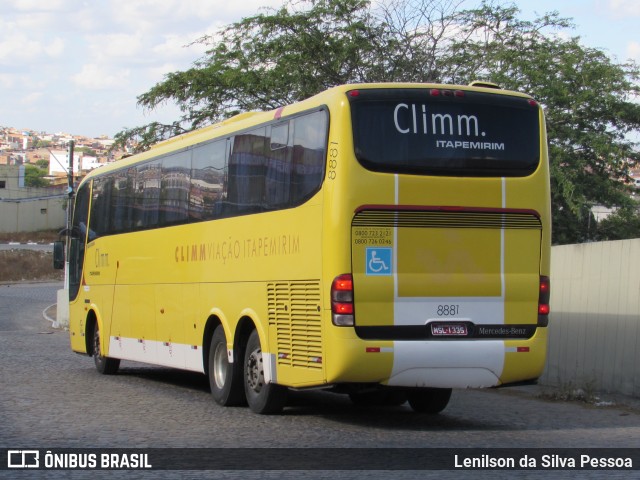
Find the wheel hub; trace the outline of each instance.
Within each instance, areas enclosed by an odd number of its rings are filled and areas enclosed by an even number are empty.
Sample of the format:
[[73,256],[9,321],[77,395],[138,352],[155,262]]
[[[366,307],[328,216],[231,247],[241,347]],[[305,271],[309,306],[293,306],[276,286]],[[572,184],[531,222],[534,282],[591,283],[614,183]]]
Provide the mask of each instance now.
[[254,350],[249,356],[247,360],[247,384],[253,391],[258,392],[261,390],[264,383],[264,374],[262,366],[262,357],[261,350]]
[[94,334],[94,354],[95,356],[100,357],[101,355],[100,344],[100,340],[99,335],[96,331],[96,334]]
[[214,353],[214,380],[217,387],[221,389],[224,387],[226,379],[228,367],[228,361],[226,349],[223,345],[219,345],[218,344]]

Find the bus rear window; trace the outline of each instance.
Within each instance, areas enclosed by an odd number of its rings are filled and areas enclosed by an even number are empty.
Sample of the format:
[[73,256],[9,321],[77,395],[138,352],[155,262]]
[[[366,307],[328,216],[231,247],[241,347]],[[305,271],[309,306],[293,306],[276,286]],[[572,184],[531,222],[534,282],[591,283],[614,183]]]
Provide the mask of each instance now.
[[356,157],[366,169],[385,172],[456,176],[526,176],[536,171],[540,158],[540,131],[538,106],[526,98],[466,91],[415,89],[373,89],[350,94],[354,141]]

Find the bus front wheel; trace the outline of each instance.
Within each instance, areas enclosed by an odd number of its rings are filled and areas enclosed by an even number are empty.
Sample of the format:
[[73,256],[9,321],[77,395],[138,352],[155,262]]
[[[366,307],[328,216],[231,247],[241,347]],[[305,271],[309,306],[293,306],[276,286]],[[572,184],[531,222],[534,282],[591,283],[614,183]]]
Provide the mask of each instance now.
[[110,358],[102,355],[100,344],[100,333],[97,321],[94,328],[93,343],[93,355],[94,361],[97,371],[103,374],[108,375],[117,373],[120,363],[119,359]]
[[408,401],[412,409],[416,412],[421,413],[436,414],[445,409],[449,402],[452,393],[452,389],[442,388],[420,388],[418,389],[412,389],[407,392]]
[[219,325],[215,330],[211,341],[208,362],[208,373],[211,392],[216,403],[223,406],[232,406],[244,404],[244,394],[242,386],[242,364],[239,360],[231,363],[228,360],[226,337],[222,325]]
[[283,386],[265,382],[264,373],[263,356],[258,333],[255,329],[251,334],[248,340],[245,352],[244,365],[244,388],[247,401],[252,411],[259,414],[270,414],[279,413],[285,406],[287,395],[287,389]]

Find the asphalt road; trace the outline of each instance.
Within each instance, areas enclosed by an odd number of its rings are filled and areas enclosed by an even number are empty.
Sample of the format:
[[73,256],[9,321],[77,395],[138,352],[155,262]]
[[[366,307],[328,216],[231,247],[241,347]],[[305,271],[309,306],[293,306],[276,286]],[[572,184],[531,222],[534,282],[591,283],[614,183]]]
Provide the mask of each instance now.
[[[259,447],[304,448],[567,448],[624,448],[640,446],[640,411],[622,406],[596,407],[578,403],[545,401],[533,395],[536,389],[454,391],[450,406],[439,416],[414,414],[408,406],[362,409],[351,404],[347,397],[319,391],[294,392],[283,414],[278,416],[258,416],[243,408],[223,408],[212,402],[205,376],[123,361],[119,374],[112,376],[98,375],[91,359],[70,352],[67,332],[53,328],[42,312],[55,301],[58,284],[0,285],[0,447],[52,449],[57,448],[246,448],[246,471],[169,471],[133,472],[135,477],[154,478],[365,478],[369,479],[404,478],[640,478],[640,471],[383,471],[250,471],[256,455],[265,455]],[[0,476],[6,478],[67,478],[71,472],[74,478],[120,478],[122,472],[0,471]]]

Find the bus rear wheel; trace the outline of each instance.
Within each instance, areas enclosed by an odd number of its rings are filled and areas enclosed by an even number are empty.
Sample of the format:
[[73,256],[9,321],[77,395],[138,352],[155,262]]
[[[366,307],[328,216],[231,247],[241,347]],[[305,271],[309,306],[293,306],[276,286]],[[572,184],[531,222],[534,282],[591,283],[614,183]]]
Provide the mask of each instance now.
[[239,361],[229,362],[228,358],[226,337],[222,325],[219,325],[215,330],[211,340],[208,362],[208,373],[211,392],[214,399],[219,405],[226,406],[233,406],[245,404],[242,383],[242,363]]
[[263,357],[258,331],[254,330],[249,337],[245,351],[244,364],[244,388],[247,401],[251,410],[256,413],[261,414],[273,414],[281,412],[285,405],[287,397],[287,389],[283,386],[272,383],[265,383]]
[[102,355],[100,344],[100,333],[97,321],[94,328],[93,343],[93,355],[94,361],[97,371],[102,374],[109,375],[117,373],[120,363],[119,359],[110,358]]
[[407,391],[408,402],[413,410],[420,413],[437,414],[444,410],[448,404],[452,393],[452,389],[442,388],[420,388]]

